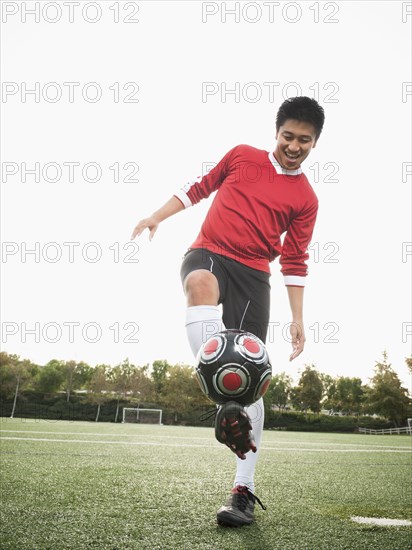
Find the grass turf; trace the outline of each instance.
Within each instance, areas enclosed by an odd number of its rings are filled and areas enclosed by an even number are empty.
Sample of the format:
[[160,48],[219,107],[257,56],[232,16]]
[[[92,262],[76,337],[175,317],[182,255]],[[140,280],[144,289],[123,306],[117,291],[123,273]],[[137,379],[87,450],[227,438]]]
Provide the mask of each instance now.
[[278,432],[265,432],[256,477],[256,493],[267,507],[266,512],[256,507],[256,523],[240,529],[223,528],[216,525],[216,511],[227,498],[233,478],[235,457],[229,450],[215,441],[212,428],[199,428],[14,419],[1,419],[1,549],[142,549],[146,550],[183,549],[221,550],[242,549],[270,550],[401,549],[411,548],[412,529],[408,527],[380,527],[353,523],[349,516],[365,516],[412,519],[411,498],[411,438],[407,436],[376,436]]

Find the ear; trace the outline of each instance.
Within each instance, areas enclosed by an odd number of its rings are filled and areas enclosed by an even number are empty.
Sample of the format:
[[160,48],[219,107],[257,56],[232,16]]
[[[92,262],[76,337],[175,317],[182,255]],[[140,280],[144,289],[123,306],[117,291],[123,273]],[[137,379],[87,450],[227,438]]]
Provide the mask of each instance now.
[[313,147],[312,145],[312,149],[316,147],[317,142],[317,138],[314,142]]

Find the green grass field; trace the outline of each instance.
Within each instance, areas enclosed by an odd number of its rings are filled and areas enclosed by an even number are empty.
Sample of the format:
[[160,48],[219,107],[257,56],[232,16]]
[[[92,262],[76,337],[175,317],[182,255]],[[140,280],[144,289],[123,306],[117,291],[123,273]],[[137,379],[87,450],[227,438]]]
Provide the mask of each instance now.
[[235,459],[228,449],[216,442],[211,428],[199,428],[15,419],[1,419],[1,549],[142,549],[263,550],[406,549],[412,547],[412,527],[381,527],[357,524],[351,521],[350,516],[364,516],[412,519],[411,499],[411,436],[377,436],[276,432],[265,432],[256,480],[256,493],[267,507],[266,512],[256,507],[256,523],[240,529],[218,527],[215,519],[216,511],[226,499],[232,484]]

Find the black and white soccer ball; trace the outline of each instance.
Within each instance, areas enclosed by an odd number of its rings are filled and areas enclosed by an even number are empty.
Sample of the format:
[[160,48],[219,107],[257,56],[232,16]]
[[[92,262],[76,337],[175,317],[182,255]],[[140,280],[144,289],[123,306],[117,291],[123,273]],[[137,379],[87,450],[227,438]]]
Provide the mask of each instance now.
[[233,329],[216,333],[203,344],[196,358],[196,375],[200,386],[205,395],[218,404],[234,401],[246,406],[256,402],[266,393],[272,377],[272,368],[265,345],[260,339],[251,333]]

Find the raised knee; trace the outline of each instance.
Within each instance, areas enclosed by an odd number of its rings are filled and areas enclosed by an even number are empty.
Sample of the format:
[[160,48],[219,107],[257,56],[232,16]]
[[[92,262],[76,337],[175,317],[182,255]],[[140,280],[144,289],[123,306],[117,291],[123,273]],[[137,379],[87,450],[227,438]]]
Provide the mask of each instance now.
[[188,274],[185,280],[184,285],[186,292],[204,292],[213,291],[217,285],[217,281],[215,276],[211,273],[205,270],[195,270]]
[[216,305],[219,297],[219,291],[217,279],[211,272],[204,270],[196,270],[190,273],[189,273],[184,282],[184,290],[191,305],[214,304]]

